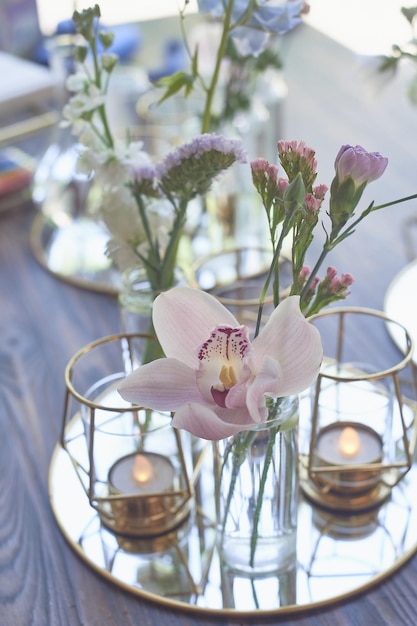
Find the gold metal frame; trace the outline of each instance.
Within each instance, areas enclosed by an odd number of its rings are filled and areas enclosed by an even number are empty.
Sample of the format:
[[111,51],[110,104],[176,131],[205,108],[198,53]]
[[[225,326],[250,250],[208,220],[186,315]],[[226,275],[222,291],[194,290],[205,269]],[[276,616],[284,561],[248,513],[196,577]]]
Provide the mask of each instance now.
[[[370,374],[358,368],[350,369],[348,375],[340,373],[330,373],[323,367],[316,382],[312,416],[311,434],[307,464],[307,479],[302,481],[301,485],[308,497],[321,506],[340,512],[364,511],[379,505],[389,497],[392,488],[400,482],[411,468],[416,439],[417,374],[413,359],[413,342],[407,330],[398,322],[389,318],[381,311],[359,307],[347,307],[326,310],[309,318],[311,322],[330,316],[338,317],[336,357],[334,363],[336,367],[341,363],[345,333],[346,315],[361,315],[377,317],[386,323],[398,325],[404,333],[406,344],[405,355],[395,366]],[[389,463],[381,461],[364,464],[336,465],[323,466],[317,463],[318,455],[316,448],[319,427],[318,422],[320,393],[324,379],[340,383],[348,383],[362,381],[375,381],[391,377],[401,425],[403,450],[406,461]],[[364,494],[338,496],[321,478],[325,475],[333,475],[336,479],[341,473],[352,474],[359,472],[370,477],[379,475],[378,485]],[[409,428],[404,417],[405,397],[401,390],[400,374],[409,366],[414,394],[414,419],[411,439],[408,434]],[[323,363],[327,364],[331,361],[325,358]]]
[[[149,411],[145,407],[133,406],[108,406],[92,401],[77,391],[73,383],[74,372],[77,365],[84,356],[98,347],[114,342],[124,343],[124,355],[129,357],[131,372],[135,363],[133,344],[134,339],[154,340],[151,336],[132,333],[114,335],[102,338],[83,347],[70,359],[65,370],[66,391],[60,441],[62,447],[68,454],[86,493],[90,504],[98,513],[104,525],[115,532],[134,537],[154,537],[171,531],[180,525],[189,514],[194,493],[192,483],[189,477],[185,460],[180,433],[177,429],[172,429],[175,439],[180,467],[179,478],[179,488],[174,488],[161,492],[156,492],[139,495],[122,495],[115,493],[109,488],[106,496],[98,495],[96,491],[97,475],[94,450],[96,427],[96,411],[124,413],[131,413],[139,424],[139,413]],[[71,454],[71,438],[67,434],[67,427],[71,414],[72,398],[80,405],[88,408],[89,415],[88,452],[88,467],[84,467],[82,463]]]

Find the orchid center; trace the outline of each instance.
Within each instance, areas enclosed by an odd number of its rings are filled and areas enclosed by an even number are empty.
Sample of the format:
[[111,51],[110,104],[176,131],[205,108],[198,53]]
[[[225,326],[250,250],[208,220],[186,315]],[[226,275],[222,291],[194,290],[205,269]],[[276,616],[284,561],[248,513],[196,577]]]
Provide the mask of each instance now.
[[223,326],[217,326],[211,333],[207,341],[199,348],[198,357],[200,364],[198,380],[200,389],[209,395],[220,407],[226,407],[226,399],[230,389],[247,378],[247,368],[245,364],[246,358],[252,349],[248,336],[248,329],[244,326],[235,327]]
[[234,386],[237,382],[237,377],[233,365],[229,364],[224,364],[221,369],[219,376],[219,378],[225,389],[229,389]]

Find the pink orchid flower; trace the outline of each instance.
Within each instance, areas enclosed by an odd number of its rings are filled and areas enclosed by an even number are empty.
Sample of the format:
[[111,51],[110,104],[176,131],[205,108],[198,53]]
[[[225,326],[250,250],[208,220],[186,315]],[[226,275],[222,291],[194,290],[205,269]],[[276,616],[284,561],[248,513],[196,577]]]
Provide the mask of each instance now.
[[281,302],[257,337],[251,342],[247,326],[241,326],[233,315],[217,299],[203,291],[187,287],[176,287],[156,297],[153,308],[153,319],[155,330],[166,357],[141,366],[126,378],[117,388],[123,398],[135,404],[157,410],[175,412],[172,425],[186,430],[199,437],[210,440],[219,440],[263,422],[267,419],[266,396],[281,397],[299,393],[313,383],[318,374],[322,358],[322,347],[319,332],[303,317],[299,307],[299,296],[291,296]]

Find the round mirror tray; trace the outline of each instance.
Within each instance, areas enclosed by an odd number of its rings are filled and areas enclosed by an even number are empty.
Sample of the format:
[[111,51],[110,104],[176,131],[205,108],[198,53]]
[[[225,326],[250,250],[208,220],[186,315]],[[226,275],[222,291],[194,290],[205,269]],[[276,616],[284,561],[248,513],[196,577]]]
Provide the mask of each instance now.
[[[61,532],[77,554],[98,573],[120,587],[142,598],[173,609],[203,614],[238,616],[286,614],[300,612],[312,607],[323,606],[363,591],[390,575],[417,551],[417,466],[413,466],[382,506],[359,514],[339,516],[316,506],[300,495],[298,519],[297,557],[293,567],[287,573],[256,577],[235,573],[222,566],[215,546],[213,487],[210,460],[211,447],[208,443],[195,492],[195,505],[188,519],[176,530],[166,535],[146,540],[117,536],[103,526],[95,509],[90,506],[87,496],[68,453],[58,443],[50,465],[49,488],[52,509]],[[80,436],[81,421],[77,413],[67,426],[67,433],[75,439]]]
[[31,249],[37,261],[46,269],[59,278],[79,287],[93,291],[115,295],[119,294],[121,283],[120,273],[105,254],[105,249],[108,237],[102,228],[93,221],[82,215],[67,222],[60,224],[48,218],[43,213],[39,213],[33,221],[30,237]]
[[[384,303],[384,310],[388,317],[402,324],[408,331],[415,345],[413,360],[417,364],[417,300],[416,296],[417,284],[417,259],[403,268],[393,280],[387,290]],[[401,332],[399,328],[393,325],[388,325],[388,329],[394,342],[400,350],[404,351],[405,346],[401,345]]]

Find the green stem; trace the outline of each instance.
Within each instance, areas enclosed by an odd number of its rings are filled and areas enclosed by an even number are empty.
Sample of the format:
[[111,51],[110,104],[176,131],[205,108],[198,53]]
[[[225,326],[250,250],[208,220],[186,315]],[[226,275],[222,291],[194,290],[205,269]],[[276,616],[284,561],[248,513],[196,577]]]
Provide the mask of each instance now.
[[272,278],[274,275],[276,279],[274,293],[274,307],[277,307],[279,303],[279,259],[282,249],[283,242],[289,231],[292,219],[294,214],[294,210],[288,212],[284,220],[279,238],[274,252],[272,261],[267,274],[265,282],[260,294],[259,303],[255,333],[255,338],[259,333],[262,319],[262,315],[267,292]]
[[161,280],[161,287],[166,288],[173,286],[174,277],[174,273],[179,244],[184,223],[188,204],[186,200],[182,200],[178,208],[173,201],[175,212],[174,224],[170,233],[169,242],[164,255],[162,263]]
[[354,232],[354,228],[368,215],[372,212],[391,206],[417,198],[417,194],[412,195],[376,206],[372,203],[362,212],[360,216],[349,225],[347,227],[341,234],[337,234],[331,240],[328,236],[327,238],[320,255],[303,288],[300,295],[300,302],[302,303],[307,294],[307,293],[314,278],[317,274],[324,260],[329,252],[340,243]]
[[222,485],[223,472],[230,454],[233,454],[233,461],[232,474],[230,482],[222,520],[222,539],[224,535],[226,527],[226,522],[228,517],[236,483],[240,468],[246,458],[249,447],[256,436],[256,431],[249,431],[245,433],[238,433],[229,444],[227,448],[223,460],[218,485]]
[[258,496],[257,497],[253,521],[253,528],[251,537],[250,558],[249,566],[254,567],[255,555],[258,538],[258,528],[263,501],[264,490],[273,454],[273,451],[275,443],[275,439],[280,427],[279,425],[270,428],[269,433],[268,432],[269,437],[261,478]]
[[327,242],[326,242],[318,259],[315,264],[315,265],[302,289],[300,296],[300,303],[301,305],[307,294],[311,284],[314,278],[317,274],[328,253],[331,249],[326,246]]
[[145,340],[145,348],[143,354],[142,360],[142,364],[150,363],[165,356],[159,341],[156,335],[152,321],[151,320],[148,334],[152,336]]
[[[93,58],[95,81],[97,88],[101,91],[101,73],[99,65],[97,48],[96,41],[97,35],[94,31],[91,38],[89,42]],[[114,144],[113,138],[110,129],[106,113],[105,105],[103,104],[98,107],[97,110],[101,120],[104,130],[106,141],[108,147],[113,148]]]
[[210,84],[206,91],[206,100],[203,115],[201,132],[206,133],[210,131],[211,121],[211,113],[212,105],[218,81],[220,71],[221,63],[223,59],[230,30],[230,26],[234,0],[229,0],[224,17],[222,34],[220,44],[217,52],[216,61]]
[[373,206],[371,210],[374,211],[379,210],[379,209],[394,205],[407,201],[412,200],[417,198],[417,194],[413,194],[413,195],[396,200],[376,206]]

